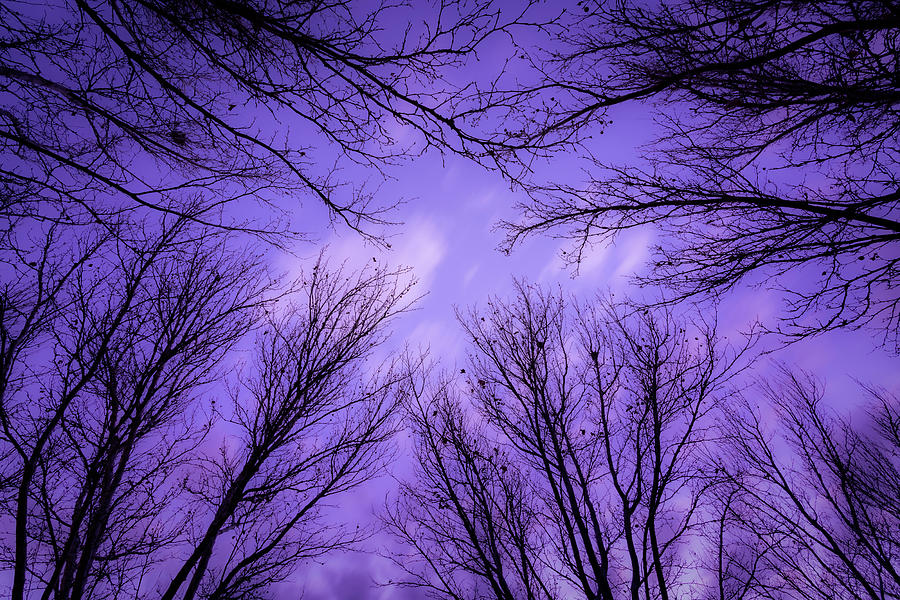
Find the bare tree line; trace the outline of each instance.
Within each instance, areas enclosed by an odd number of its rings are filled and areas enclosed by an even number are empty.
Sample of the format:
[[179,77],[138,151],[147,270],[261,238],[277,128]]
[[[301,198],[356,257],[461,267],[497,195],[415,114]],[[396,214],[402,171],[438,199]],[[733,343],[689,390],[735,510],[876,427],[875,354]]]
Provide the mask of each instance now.
[[[567,25],[543,48],[529,50],[535,67],[532,85],[516,86],[485,100],[485,109],[504,115],[495,147],[508,174],[530,191],[517,216],[504,225],[509,247],[530,234],[545,233],[574,241],[566,257],[577,264],[588,245],[607,242],[628,228],[650,226],[664,234],[643,284],[674,289],[676,298],[708,297],[747,281],[768,281],[782,290],[787,307],[775,329],[793,339],[834,329],[872,325],[888,347],[896,348],[900,314],[896,288],[900,226],[896,152],[900,15],[896,3],[880,0],[797,3],[768,0],[673,0],[649,4],[628,1],[600,2],[585,0],[570,9]],[[540,181],[521,171],[522,162],[559,146],[576,146],[614,126],[616,108],[627,105],[651,113],[661,130],[643,154],[642,164],[621,164],[589,159],[584,182]]]
[[[404,5],[361,6],[356,3],[134,2],[108,4],[77,0],[40,11],[25,3],[4,4],[2,54],[3,216],[12,226],[41,219],[63,223],[113,222],[126,211],[150,209],[261,235],[298,233],[280,197],[312,198],[337,221],[378,240],[377,226],[390,222],[389,203],[337,175],[346,163],[381,173],[402,157],[432,148],[459,154],[503,172],[527,194],[517,218],[505,223],[508,248],[528,234],[542,232],[575,239],[569,259],[577,263],[587,245],[607,242],[622,230],[651,225],[665,234],[643,284],[674,289],[676,299],[714,295],[747,281],[768,281],[782,289],[787,311],[772,329],[794,339],[838,328],[874,326],[888,346],[895,345],[897,328],[896,88],[898,12],[893,2],[836,0],[812,5],[755,0],[727,2],[671,1],[649,8],[630,2],[579,2],[554,12],[529,1],[501,6],[475,0],[441,1],[399,32],[385,26]],[[617,106],[636,103],[657,114],[664,129],[641,165],[594,163],[586,182],[540,181],[531,176],[535,162],[581,146],[586,137],[603,132]],[[481,82],[453,83],[458,69],[474,65],[485,42],[507,40],[506,54]],[[252,218],[232,208],[249,200],[269,207]],[[395,125],[416,132],[413,147],[399,145]],[[268,126],[284,118],[301,123],[303,132]]]
[[716,336],[714,324],[695,319],[693,326],[667,308],[652,312],[621,302],[575,303],[532,286],[520,285],[517,295],[462,317],[472,353],[463,373],[419,378],[405,406],[415,441],[416,472],[386,511],[385,522],[407,549],[393,558],[405,574],[395,584],[424,590],[428,597],[445,599],[666,598],[683,597],[729,599],[897,598],[900,594],[900,517],[895,506],[900,479],[897,398],[884,390],[870,390],[867,417],[853,422],[823,406],[823,387],[812,376],[784,368],[778,377],[741,390],[734,377],[747,366],[748,345],[729,346]]
[[3,454],[3,561],[13,574],[12,598],[251,597],[292,573],[297,563],[350,543],[361,536],[357,528],[321,519],[327,501],[371,478],[390,452],[385,442],[394,429],[401,364],[369,365],[370,353],[385,339],[387,326],[412,300],[398,273],[376,268],[354,273],[319,260],[299,282],[279,286],[270,280],[262,256],[234,248],[231,236],[196,228],[186,219],[174,219],[157,228],[126,228],[105,239],[92,239],[61,250],[49,236],[41,259],[16,266],[21,279],[3,286],[0,332],[4,366],[0,402]]
[[229,235],[176,220],[148,229],[125,227],[115,235],[75,242],[62,257],[51,251],[17,268],[31,276],[4,287],[2,330],[4,368],[2,404],[4,561],[14,576],[13,597],[95,598],[110,597],[213,598],[266,597],[275,582],[295,576],[303,561],[359,542],[365,533],[327,511],[328,501],[368,480],[383,468],[402,414],[414,437],[416,468],[384,515],[400,546],[393,558],[409,575],[394,584],[425,588],[440,598],[670,598],[684,595],[725,598],[897,598],[898,414],[895,396],[872,389],[870,419],[854,424],[822,407],[822,391],[814,378],[785,369],[779,379],[742,391],[732,379],[749,365],[749,346],[723,344],[711,319],[678,317],[673,310],[602,300],[578,303],[523,283],[509,301],[495,299],[460,316],[473,352],[459,375],[441,376],[407,360],[372,366],[371,351],[386,339],[386,326],[412,302],[399,274],[375,269],[352,273],[319,261],[287,288],[270,281],[260,258],[234,247]]
[[[502,10],[488,2],[452,0],[421,8],[405,30],[392,31],[387,25],[413,7],[404,2],[369,5],[357,2],[189,2],[60,0],[38,8],[28,2],[6,2],[0,10],[3,25],[0,43],[0,137],[4,154],[2,207],[4,219],[28,218],[74,223],[114,220],[124,212],[160,211],[231,229],[271,235],[309,234],[288,217],[296,210],[281,198],[307,199],[326,208],[332,219],[377,241],[377,226],[391,221],[389,212],[395,203],[375,196],[375,189],[344,178],[339,172],[352,164],[368,178],[385,176],[388,166],[431,147],[453,151],[457,128],[446,111],[466,89],[451,82],[450,75],[473,57],[486,40],[513,34],[517,28],[540,26],[526,17],[532,2]],[[401,128],[411,128],[418,136],[411,145],[400,141]],[[246,216],[258,206],[266,207],[259,219]]]

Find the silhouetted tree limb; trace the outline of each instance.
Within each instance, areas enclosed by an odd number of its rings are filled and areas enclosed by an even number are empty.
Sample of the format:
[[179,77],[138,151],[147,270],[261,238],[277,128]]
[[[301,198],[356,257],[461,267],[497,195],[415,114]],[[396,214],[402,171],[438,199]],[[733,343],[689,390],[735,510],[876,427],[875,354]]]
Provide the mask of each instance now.
[[[201,596],[216,598],[248,597],[291,574],[298,560],[352,543],[356,534],[315,519],[326,500],[371,478],[386,458],[384,443],[393,432],[400,371],[392,364],[378,370],[366,364],[374,349],[386,339],[385,326],[411,305],[410,284],[400,284],[397,273],[373,268],[355,274],[331,268],[321,258],[305,276],[303,294],[266,323],[258,336],[256,366],[234,396],[236,435],[241,442],[204,470],[196,493],[204,524],[187,557],[162,594],[163,600]],[[214,559],[224,551],[228,557],[218,565]],[[231,538],[222,550],[223,536]]]
[[539,84],[510,92],[510,105],[528,108],[507,114],[507,159],[556,144],[576,143],[608,126],[611,108],[635,101],[657,116],[664,131],[646,152],[646,168],[595,162],[585,186],[522,181],[531,194],[520,207],[522,219],[505,224],[508,245],[540,231],[574,240],[577,251],[566,254],[576,264],[587,244],[608,241],[623,229],[647,225],[663,231],[663,241],[655,248],[654,271],[640,280],[649,285],[671,283],[680,298],[727,289],[751,275],[771,279],[788,291],[788,308],[781,331],[791,336],[803,336],[839,327],[873,326],[883,333],[885,344],[896,345],[900,313],[896,285],[900,195],[897,176],[898,121],[896,117],[899,15],[893,2],[837,0],[812,4],[759,0],[680,0],[649,6],[625,0],[607,3],[582,2],[573,12],[562,43],[550,45],[536,62]]
[[[10,450],[5,466],[16,488],[6,507],[15,527],[9,538],[13,576],[12,597],[23,598],[28,589],[42,589],[43,596],[104,596],[92,588],[105,579],[112,586],[113,572],[124,578],[121,585],[132,586],[134,563],[161,546],[159,523],[146,530],[170,499],[165,480],[170,477],[203,429],[181,430],[177,422],[222,356],[254,323],[248,315],[265,301],[261,265],[248,254],[238,256],[225,250],[226,240],[190,233],[187,220],[179,219],[152,234],[137,228],[121,228],[116,235],[90,242],[73,261],[61,248],[42,255],[36,266],[39,294],[4,294],[14,311],[42,315],[43,319],[12,319],[3,323],[3,332],[17,332],[15,352],[10,344],[2,401],[4,444]],[[41,298],[41,276],[62,273]]]
[[[322,258],[297,285],[278,289],[267,275],[263,257],[236,245],[233,236],[200,228],[186,218],[141,227],[123,224],[116,233],[59,245],[53,224],[36,261],[7,250],[5,266],[26,276],[4,285],[0,315],[3,369],[0,384],[0,455],[2,459],[3,560],[12,574],[12,598],[116,598],[124,596],[202,597],[260,597],[275,582],[295,574],[299,562],[357,542],[365,535],[348,522],[332,524],[321,520],[328,502],[374,476],[387,456],[400,379],[398,367],[371,364],[372,352],[386,337],[385,327],[412,302],[404,274],[371,268],[357,273],[329,268]],[[258,332],[257,351],[238,382],[222,362],[235,360],[234,347],[254,329]],[[232,410],[211,399],[226,392],[222,382],[230,382],[234,393]],[[227,434],[218,457],[208,448],[211,430]],[[174,579],[168,590],[155,588],[159,579]]]
[[[5,3],[0,11],[3,27],[0,42],[0,150],[5,158],[0,173],[5,188],[3,214],[71,222],[105,221],[140,207],[181,215],[222,227],[267,233],[284,232],[277,212],[289,210],[279,199],[285,196],[309,197],[327,208],[332,218],[369,235],[371,226],[386,222],[389,204],[378,203],[370,191],[337,178],[337,171],[351,163],[379,174],[388,165],[430,147],[461,152],[452,113],[466,86],[452,84],[449,73],[471,60],[486,40],[537,24],[526,18],[532,2],[504,10],[482,1],[442,0],[431,6],[416,6],[415,17],[394,31],[387,24],[406,22],[413,7],[402,2],[369,6],[351,0],[329,3],[206,1],[183,2],[63,0],[38,8],[29,3]],[[249,219],[224,207],[247,199],[271,207],[262,219]],[[400,141],[402,128],[411,128],[418,136],[410,145]],[[182,210],[186,203],[202,205],[207,211],[197,215]]]
[[747,597],[762,598],[900,598],[900,514],[894,501],[900,491],[900,469],[898,465],[898,398],[883,390],[868,390],[870,402],[866,422],[852,422],[823,406],[824,388],[810,374],[783,369],[778,379],[765,385],[765,394],[778,419],[776,427],[769,427],[760,409],[736,408],[728,421],[733,454],[727,454],[722,469],[729,474],[729,502],[725,506],[724,531],[728,532],[718,578],[729,582],[729,590],[740,586],[746,592],[719,598]]

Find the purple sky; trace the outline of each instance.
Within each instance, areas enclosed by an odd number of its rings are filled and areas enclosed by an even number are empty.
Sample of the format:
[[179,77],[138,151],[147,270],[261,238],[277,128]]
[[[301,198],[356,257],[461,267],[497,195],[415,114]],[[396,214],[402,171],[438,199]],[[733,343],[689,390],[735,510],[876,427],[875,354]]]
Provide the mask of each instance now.
[[[454,316],[454,308],[485,302],[489,295],[509,295],[514,277],[556,287],[583,298],[608,291],[623,295],[632,291],[628,278],[645,267],[649,246],[656,240],[653,229],[629,230],[613,246],[592,248],[586,255],[577,274],[563,264],[559,254],[570,246],[564,241],[541,237],[531,238],[507,256],[497,250],[503,234],[493,229],[499,220],[517,218],[513,206],[521,197],[501,177],[457,156],[440,157],[434,151],[387,170],[393,178],[382,185],[379,193],[382,203],[405,200],[388,218],[403,223],[386,229],[391,249],[373,246],[351,231],[327,228],[323,209],[310,199],[293,217],[296,228],[312,233],[315,239],[295,245],[293,254],[272,252],[273,267],[291,277],[313,261],[324,244],[332,258],[360,266],[376,262],[411,267],[424,297],[413,311],[398,321],[390,347],[425,347],[449,369],[465,363],[465,343]],[[838,408],[850,410],[859,402],[855,380],[895,389],[900,388],[899,359],[878,347],[869,331],[837,331],[781,349],[773,358],[809,370],[827,380],[830,400]],[[388,563],[369,552],[332,556],[320,564],[309,564],[298,573],[297,582],[280,585],[277,597],[296,598],[296,590],[303,589],[308,600],[418,598],[417,593],[373,585],[373,580],[386,581],[393,575]],[[587,144],[597,158],[620,162],[637,161],[640,145],[650,141],[656,130],[645,106],[635,104],[611,113],[614,122]],[[771,322],[780,309],[778,294],[745,285],[729,295],[719,311],[724,335],[736,335],[756,320]],[[339,513],[375,525],[374,515],[393,485],[389,478],[383,478],[343,498]],[[581,182],[583,161],[568,152],[536,166],[538,174],[573,183]],[[489,48],[459,77],[476,79],[491,75],[504,51],[502,46]],[[277,124],[299,140],[308,134],[308,125],[285,119]],[[342,172],[343,179],[365,180],[371,173],[349,167]],[[370,550],[393,543],[378,534],[367,544]],[[402,457],[393,467],[395,475],[402,476],[409,470]],[[411,139],[408,131],[396,129],[398,140]],[[384,25],[400,32],[406,21]],[[757,373],[765,373],[769,359],[763,358]],[[273,118],[260,112],[257,119]]]
[[[278,269],[290,273],[313,260],[324,243],[332,257],[361,265],[377,262],[412,267],[424,297],[416,309],[397,323],[392,346],[424,347],[449,370],[464,364],[467,346],[454,317],[454,308],[485,302],[489,295],[509,295],[514,277],[556,287],[582,298],[609,291],[621,296],[634,291],[629,277],[646,267],[649,247],[656,239],[650,228],[623,233],[614,245],[593,247],[586,255],[577,274],[563,263],[560,253],[571,247],[567,241],[538,236],[529,239],[507,256],[497,249],[504,235],[493,228],[502,219],[513,220],[518,216],[512,207],[522,198],[498,174],[489,172],[460,157],[430,153],[389,171],[393,179],[384,183],[380,193],[383,202],[406,200],[390,217],[404,224],[387,229],[391,249],[378,248],[351,232],[340,230],[319,234],[316,242],[295,246],[296,256],[282,255],[277,260]],[[870,331],[838,331],[799,342],[761,359],[752,376],[765,375],[775,359],[810,371],[827,381],[828,401],[840,410],[852,411],[861,401],[856,380],[892,389],[900,389],[900,371],[896,357],[880,348]],[[337,555],[298,574],[298,584],[284,584],[282,597],[289,597],[300,588],[310,600],[421,598],[419,591],[374,586],[374,581],[387,582],[395,573],[389,563],[370,552]],[[646,105],[632,104],[610,113],[613,123],[587,143],[595,158],[621,163],[640,161],[640,146],[651,141],[658,130]],[[771,323],[781,309],[779,294],[764,287],[742,286],[726,297],[719,309],[722,334],[739,335],[756,320]],[[392,479],[384,478],[348,496],[340,507],[342,515],[351,514],[369,523],[392,490]],[[583,182],[585,162],[576,155],[564,153],[534,167],[539,175],[571,183]],[[498,65],[485,54],[467,75],[477,79]],[[372,550],[390,548],[392,540],[377,534],[367,546]],[[402,457],[393,467],[394,476],[403,477],[410,469]],[[301,214],[308,219],[319,207],[307,206]],[[784,285],[805,285],[803,280],[785,280]]]

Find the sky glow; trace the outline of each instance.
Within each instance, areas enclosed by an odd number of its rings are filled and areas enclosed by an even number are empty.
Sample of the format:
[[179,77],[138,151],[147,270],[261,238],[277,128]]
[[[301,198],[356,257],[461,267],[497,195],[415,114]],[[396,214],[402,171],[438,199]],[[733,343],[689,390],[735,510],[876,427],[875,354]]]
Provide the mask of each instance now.
[[[787,368],[807,372],[826,386],[821,406],[849,422],[833,439],[877,430],[869,390],[900,394],[897,201],[898,13],[889,3],[830,0],[820,14],[839,20],[858,4],[872,11],[859,34],[809,32],[800,7],[771,10],[767,3],[678,0],[671,19],[702,22],[701,5],[714,16],[689,34],[644,35],[623,17],[634,3],[450,0],[360,3],[54,0],[0,6],[0,284],[0,594],[14,599],[188,598],[426,599],[429,584],[446,600],[457,582],[465,600],[494,600],[501,583],[479,579],[477,560],[437,583],[426,556],[453,566],[454,530],[480,548],[454,487],[491,528],[494,506],[508,530],[496,536],[522,553],[504,564],[516,599],[545,575],[561,599],[603,598],[603,568],[576,575],[610,543],[613,589],[639,591],[624,558],[624,511],[609,509],[578,539],[568,518],[634,487],[596,483],[633,468],[638,516],[669,504],[690,522],[695,499],[707,520],[682,531],[704,531],[727,496],[761,507],[773,488],[751,486],[754,417],[762,432],[779,431],[792,390]],[[674,562],[690,554],[696,581],[675,580],[672,594],[712,582],[700,533],[683,541],[674,517],[659,524],[659,536],[673,535]],[[786,95],[800,107],[768,107],[780,88],[752,69],[741,43],[755,53],[773,43],[776,69],[809,84]],[[437,536],[415,554],[391,518],[401,513]],[[836,107],[781,137],[779,127],[821,105],[802,95],[813,86]],[[649,524],[643,554],[646,594],[664,589],[662,558],[648,565]],[[520,395],[518,369],[546,375],[551,392]],[[661,474],[668,442],[689,460],[671,481]],[[826,446],[828,435],[800,417],[793,433]],[[725,430],[746,445],[728,455],[710,441]],[[797,319],[785,301],[825,289]],[[873,476],[875,488],[900,466],[887,443],[885,470]],[[677,481],[648,493],[642,469],[653,462],[653,483]],[[796,328],[829,320],[821,334],[789,336]],[[545,459],[544,429],[558,447],[559,464]],[[479,514],[473,472],[492,503]],[[737,374],[720,385],[718,368],[733,357]],[[674,369],[658,380],[639,370],[652,363]],[[852,96],[874,80],[879,102]],[[784,61],[777,46],[792,40],[801,47]],[[655,434],[657,464],[640,449]],[[878,515],[896,526],[898,514],[878,503]],[[262,574],[251,571],[259,558],[275,557]],[[668,40],[666,54],[646,40]],[[555,597],[543,587],[530,600]],[[783,444],[774,459],[794,457]]]

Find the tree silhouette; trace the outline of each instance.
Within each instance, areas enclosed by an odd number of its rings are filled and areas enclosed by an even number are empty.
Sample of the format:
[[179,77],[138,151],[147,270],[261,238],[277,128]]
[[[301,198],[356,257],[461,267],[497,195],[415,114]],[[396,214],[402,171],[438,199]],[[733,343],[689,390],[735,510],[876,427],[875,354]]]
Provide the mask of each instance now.
[[[29,2],[6,2],[0,10],[3,26],[0,41],[0,151],[2,155],[2,213],[7,219],[28,217],[65,223],[104,222],[141,208],[188,216],[217,226],[266,233],[288,233],[281,211],[292,211],[278,199],[288,196],[306,197],[326,207],[332,218],[362,233],[385,220],[390,205],[375,200],[372,190],[337,176],[342,168],[354,164],[370,176],[396,161],[431,146],[454,148],[453,105],[464,86],[454,86],[447,75],[470,60],[485,40],[532,23],[523,17],[533,2],[525,2],[515,11],[497,9],[488,2],[447,0],[420,9],[406,27],[394,31],[388,25],[413,8],[402,2],[366,6],[361,2],[173,2],[138,0],[116,3],[74,0],[38,6]],[[247,218],[247,200],[269,207],[260,218]],[[403,127],[416,131],[419,138],[412,147],[399,142]],[[245,202],[241,211],[221,212],[236,201]]]
[[[40,259],[16,265],[23,278],[5,283],[0,303],[3,376],[0,385],[0,443],[2,460],[3,560],[13,575],[11,598],[112,598],[131,596],[172,598],[258,596],[274,582],[294,574],[298,562],[350,544],[361,535],[348,523],[320,523],[324,502],[372,477],[384,459],[384,441],[391,432],[399,375],[390,365],[372,366],[369,360],[391,318],[410,304],[409,288],[398,281],[399,273],[371,268],[357,273],[328,267],[323,257],[297,286],[276,286],[267,275],[263,256],[243,249],[229,234],[199,227],[189,219],[177,218],[142,227],[123,225],[113,233],[60,245],[50,234]],[[258,338],[239,379],[235,374],[236,347],[255,329]],[[223,443],[216,448],[212,438],[223,435]],[[155,582],[172,579],[162,590]]]
[[730,478],[722,493],[721,530],[723,534],[718,563],[719,598],[897,598],[900,594],[900,516],[894,500],[900,490],[898,398],[883,390],[869,390],[868,423],[853,423],[823,406],[824,388],[809,374],[782,369],[780,376],[763,387],[780,425],[776,428],[766,425],[766,417],[748,405],[732,407],[728,427],[731,453],[725,453],[722,470]]
[[[401,372],[400,363],[374,368],[365,361],[385,338],[385,327],[399,313],[410,307],[410,285],[399,285],[396,274],[380,268],[349,275],[341,269],[329,271],[321,260],[311,269],[303,300],[287,308],[284,315],[269,321],[259,337],[255,370],[241,382],[244,393],[236,393],[234,422],[242,445],[201,471],[196,489],[190,489],[205,516],[190,554],[161,596],[162,600],[195,598],[204,583],[203,598],[254,597],[269,585],[290,575],[299,561],[351,543],[360,535],[341,519],[333,524],[315,519],[325,501],[371,478],[386,458],[384,443],[393,432]],[[216,542],[230,531],[228,546],[214,572],[208,572],[216,555]]]
[[408,575],[400,584],[427,589],[440,598],[670,598],[693,585],[696,572],[685,552],[689,544],[699,538],[715,480],[702,457],[703,442],[712,434],[711,416],[741,353],[728,356],[715,338],[714,327],[703,325],[691,332],[671,314],[636,311],[624,304],[569,305],[560,298],[519,284],[517,297],[510,302],[491,301],[486,312],[471,311],[462,320],[472,346],[471,367],[465,368],[465,383],[446,380],[430,386],[420,382],[408,407],[419,466],[415,480],[402,486],[399,499],[387,512],[387,523],[410,550],[395,560]]
[[763,0],[674,0],[649,7],[637,2],[580,3],[558,42],[536,59],[540,83],[509,91],[503,103],[505,135],[497,134],[496,152],[508,160],[580,141],[609,125],[615,106],[634,102],[654,114],[663,129],[640,165],[611,165],[596,160],[586,185],[524,181],[531,194],[521,206],[521,220],[505,224],[510,246],[528,234],[543,232],[575,240],[576,251],[567,255],[577,263],[588,243],[607,241],[625,229],[649,224],[664,233],[664,241],[656,247],[652,272],[641,279],[648,285],[670,285],[681,298],[724,291],[750,276],[769,278],[785,290],[787,309],[781,331],[790,336],[803,336],[839,327],[876,326],[888,344],[896,344],[900,317],[896,281],[900,228],[897,168],[898,37],[900,15],[894,2],[838,0],[813,3],[788,3]]
[[[190,271],[203,256],[192,259],[181,252],[186,221],[179,219],[154,234],[122,228],[105,240],[90,241],[74,262],[49,234],[42,257],[23,266],[26,277],[4,286],[2,334],[5,354],[2,404],[4,471],[12,491],[3,502],[13,527],[4,541],[13,573],[12,598],[23,598],[28,574],[46,574],[48,583],[65,585],[79,597],[84,591],[87,568],[94,566],[100,540],[106,536],[114,504],[124,503],[118,535],[124,535],[122,553],[126,562],[146,540],[128,540],[128,525],[155,506],[136,500],[136,508],[116,493],[134,482],[122,479],[134,449],[179,407],[184,391],[181,385],[194,383],[215,360],[219,344],[227,346],[244,327],[230,322],[241,314],[242,303],[259,304],[259,299],[242,298],[236,307],[219,298],[223,288],[209,285],[213,273]],[[248,261],[247,266],[229,265],[234,277],[251,276],[244,282],[251,297],[261,290],[252,277],[256,265]],[[161,457],[151,454],[138,481],[148,485],[159,475]],[[164,286],[178,284],[180,279],[193,288],[171,297]],[[214,310],[209,323],[193,310]],[[233,278],[223,292],[232,293]]]
[[406,404],[417,467],[385,512],[385,520],[403,547],[391,555],[404,574],[395,584],[425,590],[430,597],[455,599],[656,598],[692,597],[725,600],[885,599],[900,596],[897,493],[900,488],[898,397],[881,389],[866,389],[868,410],[849,419],[823,406],[824,387],[810,375],[785,368],[753,388],[728,383],[743,365],[746,347],[730,350],[716,340],[713,327],[686,327],[667,309],[634,309],[626,303],[569,304],[558,297],[521,284],[511,302],[491,301],[486,312],[472,310],[463,317],[472,352],[461,376],[418,375]]

